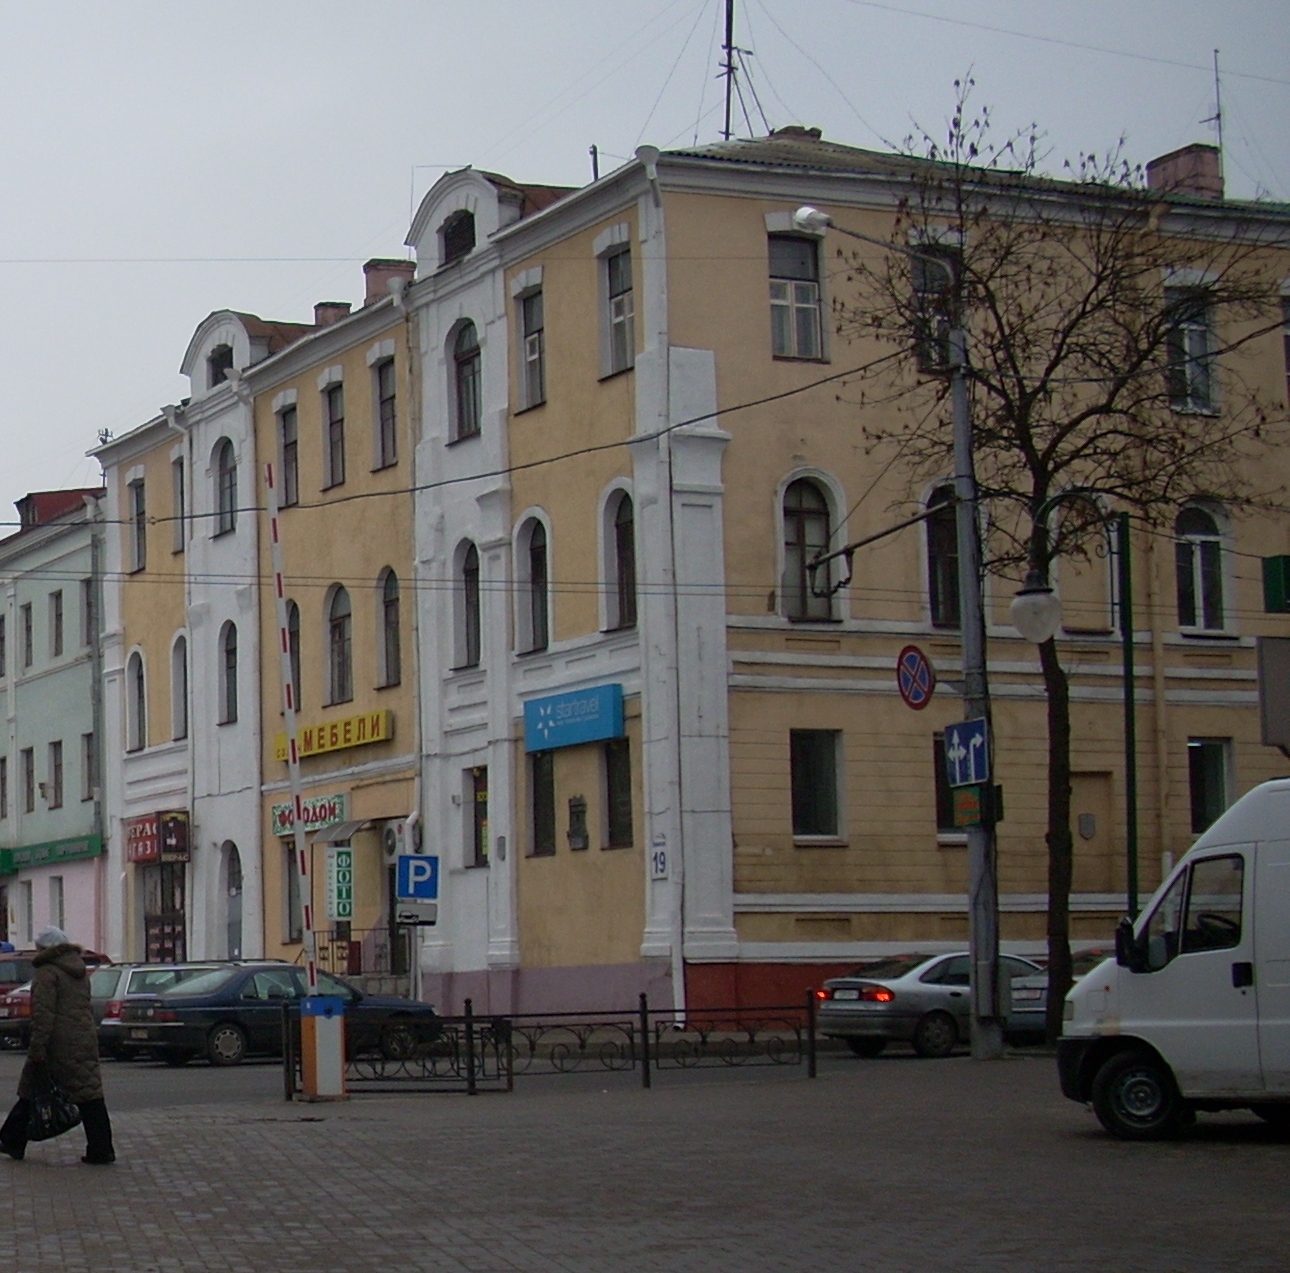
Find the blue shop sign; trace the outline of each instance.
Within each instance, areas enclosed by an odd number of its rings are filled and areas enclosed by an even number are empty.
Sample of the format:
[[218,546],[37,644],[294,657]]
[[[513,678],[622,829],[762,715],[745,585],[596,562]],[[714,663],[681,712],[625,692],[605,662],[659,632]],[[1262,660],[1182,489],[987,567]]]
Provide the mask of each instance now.
[[568,692],[530,700],[524,706],[526,752],[542,751],[619,737],[624,733],[623,695],[621,684],[607,684],[588,689]]

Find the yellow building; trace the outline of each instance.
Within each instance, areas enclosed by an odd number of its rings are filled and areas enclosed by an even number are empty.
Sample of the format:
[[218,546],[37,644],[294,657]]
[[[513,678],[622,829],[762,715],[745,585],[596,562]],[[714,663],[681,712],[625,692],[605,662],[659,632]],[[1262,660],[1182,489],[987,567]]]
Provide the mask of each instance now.
[[[316,330],[287,351],[244,374],[254,408],[256,504],[265,506],[264,463],[276,465],[291,676],[295,686],[315,921],[323,967],[342,973],[382,975],[407,989],[411,963],[407,932],[394,924],[393,856],[382,842],[416,812],[419,745],[413,559],[414,391],[408,368],[416,334],[400,297],[412,263],[376,260],[366,264],[366,304],[352,315],[343,303],[316,306]],[[300,955],[302,902],[292,851],[293,815],[288,780],[279,631],[268,524],[262,513],[258,569],[260,758],[259,839],[262,856],[265,955],[294,959]],[[335,888],[337,852],[352,875]]]
[[[830,377],[871,360],[886,347],[832,330],[831,301],[845,285],[823,243],[793,222],[795,208],[812,203],[860,233],[889,241],[910,170],[795,127],[763,139],[641,157],[591,186],[552,201],[495,175],[467,170],[444,177],[424,199],[409,236],[419,267],[409,298],[423,337],[417,556],[428,586],[418,597],[424,687],[426,835],[444,861],[440,923],[423,950],[428,998],[452,1007],[468,996],[493,1010],[624,1005],[640,990],[674,1003],[794,1002],[806,986],[870,953],[961,948],[967,937],[965,836],[951,824],[939,736],[963,711],[949,684],[960,676],[951,507],[855,556],[855,577],[830,600],[811,594],[805,564],[820,549],[860,539],[945,499],[943,478],[916,492],[865,448],[862,428],[891,408],[857,403]],[[1206,501],[1180,507],[1176,533],[1134,544],[1142,894],[1215,812],[1284,763],[1259,741],[1254,637],[1285,630],[1285,618],[1264,615],[1256,558],[1290,551],[1283,520],[1234,518]],[[1080,573],[1061,568],[1068,624],[1057,645],[1072,682],[1075,856],[1073,937],[1105,941],[1125,904],[1123,749],[1119,657],[1104,562]],[[1008,621],[1013,587],[991,582],[987,603],[998,778],[1007,793],[998,853],[1004,948],[1043,950],[1046,900],[1044,710],[1038,658]],[[896,656],[910,642],[925,650],[944,682],[926,711],[910,711],[897,694]],[[1283,411],[1286,367],[1279,332],[1250,344],[1247,370]],[[1222,210],[1284,237],[1285,208],[1221,204],[1201,194],[1179,206]],[[1284,251],[1267,268],[1290,274]]]

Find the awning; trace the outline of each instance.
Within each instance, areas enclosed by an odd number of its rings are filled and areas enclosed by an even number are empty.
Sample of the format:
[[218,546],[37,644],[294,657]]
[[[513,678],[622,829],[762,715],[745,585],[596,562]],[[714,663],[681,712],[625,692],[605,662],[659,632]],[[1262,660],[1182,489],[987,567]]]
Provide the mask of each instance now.
[[319,830],[312,835],[311,842],[317,844],[335,844],[348,842],[356,832],[374,825],[371,818],[337,823]]

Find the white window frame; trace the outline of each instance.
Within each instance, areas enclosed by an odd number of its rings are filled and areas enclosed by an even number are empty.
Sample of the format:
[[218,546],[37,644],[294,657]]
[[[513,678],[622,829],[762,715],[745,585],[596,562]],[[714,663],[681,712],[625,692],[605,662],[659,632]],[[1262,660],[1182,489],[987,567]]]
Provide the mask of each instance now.
[[[346,431],[349,404],[344,397],[344,367],[338,364],[327,368],[316,378],[319,398],[323,470],[323,489],[327,490],[345,483],[349,460]],[[342,470],[339,479],[333,469],[333,459],[331,443],[331,424],[329,403],[330,391],[339,387],[342,392],[341,435]],[[297,441],[299,438],[299,417],[297,413]]]
[[[391,338],[373,344],[367,351],[365,360],[370,372],[372,399],[372,472],[396,466],[399,462],[398,415],[399,398],[395,360],[395,341]],[[381,374],[384,365],[389,365],[395,379],[393,400],[394,404],[393,457],[388,459],[384,455],[381,413]]]
[[[632,289],[621,295],[628,298],[627,303],[614,306],[609,295],[609,259],[632,250],[631,223],[622,222],[608,228],[596,237],[593,243],[593,252],[597,259],[600,326],[600,347],[601,379],[606,379],[634,367],[636,353],[635,334],[635,296],[637,282],[635,261],[632,266]],[[625,347],[625,363],[617,365],[614,358],[614,327],[626,328]]]
[[[1205,501],[1190,501],[1179,510],[1179,516],[1188,508],[1196,508],[1208,515],[1215,523],[1218,535],[1175,535],[1175,543],[1187,542],[1192,548],[1192,579],[1198,624],[1184,625],[1178,616],[1178,629],[1181,634],[1193,637],[1217,636],[1226,637],[1233,635],[1232,604],[1234,597],[1233,582],[1231,578],[1230,525],[1224,511],[1216,505]],[[1222,613],[1222,623],[1217,627],[1204,626],[1205,599],[1203,585],[1204,580],[1201,546],[1206,543],[1216,543],[1219,555],[1219,602]],[[1175,595],[1177,584],[1177,564],[1175,556]]]

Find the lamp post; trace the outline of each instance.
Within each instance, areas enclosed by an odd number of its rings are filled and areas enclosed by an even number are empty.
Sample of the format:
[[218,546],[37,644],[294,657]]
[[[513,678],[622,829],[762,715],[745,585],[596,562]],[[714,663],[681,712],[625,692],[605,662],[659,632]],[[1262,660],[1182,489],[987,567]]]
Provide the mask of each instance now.
[[[1135,680],[1133,633],[1133,608],[1129,513],[1105,514],[1102,523],[1117,556],[1119,604],[1118,612],[1122,654],[1122,680],[1126,822],[1126,900],[1129,917],[1138,917],[1138,837]],[[1032,567],[1010,607],[1011,621],[1025,639],[1039,646],[1054,636],[1061,622],[1062,607],[1044,572]],[[1049,514],[1063,499],[1092,497],[1097,493],[1085,488],[1071,488],[1045,500],[1034,515],[1034,522],[1041,525]],[[1112,523],[1116,530],[1112,540]]]
[[[957,321],[949,333],[951,398],[955,470],[956,524],[962,630],[963,698],[966,719],[991,717],[987,677],[977,490],[974,473],[972,428],[967,387],[967,334]],[[967,828],[969,868],[969,947],[972,970],[971,1050],[976,1059],[992,1059],[1002,1056],[1003,1046],[999,975],[998,887],[992,800],[986,821]],[[956,273],[946,259],[836,225],[829,214],[805,205],[796,211],[792,220],[797,228],[818,234],[831,227],[846,235],[934,265],[945,272],[949,291],[957,286]]]

